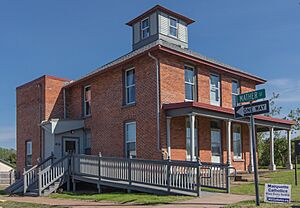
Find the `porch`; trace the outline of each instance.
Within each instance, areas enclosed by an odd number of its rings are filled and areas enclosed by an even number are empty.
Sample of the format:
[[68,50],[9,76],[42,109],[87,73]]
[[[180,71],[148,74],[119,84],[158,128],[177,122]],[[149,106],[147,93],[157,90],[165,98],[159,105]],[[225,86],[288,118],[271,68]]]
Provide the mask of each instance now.
[[[167,158],[174,160],[187,160],[205,162],[223,163],[235,168],[239,171],[253,172],[252,146],[250,126],[250,122],[248,118],[240,119],[235,119],[233,109],[226,108],[195,102],[183,102],[181,103],[164,104],[163,107],[166,117],[166,142]],[[291,156],[291,127],[294,123],[291,121],[264,116],[255,116],[256,133],[263,132],[268,132],[270,139],[270,159],[269,170],[276,170],[274,158],[274,131],[283,131],[286,133],[288,142],[288,158],[286,166],[288,169],[292,169]]]

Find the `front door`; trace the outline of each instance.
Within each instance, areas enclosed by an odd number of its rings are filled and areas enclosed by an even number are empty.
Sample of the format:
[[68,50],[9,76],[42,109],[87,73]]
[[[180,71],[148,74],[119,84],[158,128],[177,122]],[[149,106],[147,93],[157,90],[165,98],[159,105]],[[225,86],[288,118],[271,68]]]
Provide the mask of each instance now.
[[214,163],[221,163],[221,133],[220,129],[213,129],[212,127],[211,132],[211,144],[212,160],[210,160]]
[[63,151],[64,155],[69,154],[73,154],[71,153],[78,154],[78,139],[76,138],[64,138],[63,141]]

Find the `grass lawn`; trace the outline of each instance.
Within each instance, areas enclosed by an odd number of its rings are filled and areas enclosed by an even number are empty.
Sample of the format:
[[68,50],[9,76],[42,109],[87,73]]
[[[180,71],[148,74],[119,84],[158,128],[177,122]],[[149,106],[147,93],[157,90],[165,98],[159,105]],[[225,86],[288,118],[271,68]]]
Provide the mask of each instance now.
[[191,199],[194,197],[184,196],[162,196],[149,194],[139,193],[114,193],[92,194],[85,194],[66,192],[67,193],[59,194],[53,194],[48,197],[53,198],[74,199],[84,200],[101,201],[108,201],[122,203],[122,204],[129,203],[145,205],[164,204],[170,203],[176,201],[181,201]]
[[[59,206],[53,206],[43,205],[28,203],[15,202],[7,201],[1,201],[0,199],[0,207],[5,208],[50,208],[57,207]],[[62,208],[62,207],[58,207],[60,208]]]
[[[275,172],[265,173],[259,176],[259,189],[261,198],[259,199],[263,200],[264,192],[264,187],[265,183],[284,184],[291,184],[292,186],[292,199],[293,203],[286,206],[287,207],[294,205],[296,205],[300,206],[300,185],[298,181],[298,186],[295,186],[294,179],[294,170],[290,170],[292,171],[287,171]],[[255,189],[253,181],[249,183],[245,182],[241,182],[240,184],[233,184],[231,187],[231,193],[238,194],[256,195],[255,194]],[[232,207],[250,207],[255,206],[255,202],[253,201],[249,201],[247,202],[243,202],[235,205],[229,206]],[[286,207],[282,204],[274,204],[262,203],[263,207]],[[299,168],[298,175],[298,179],[300,182],[300,170]]]
[[[300,204],[298,203],[283,204],[265,203],[262,201],[261,200],[260,207],[267,208],[273,208],[273,207],[277,208],[282,208],[295,207],[295,208],[300,206]],[[252,208],[256,207],[255,202],[256,201],[244,201],[236,204],[234,204],[227,206],[225,207],[227,208]]]

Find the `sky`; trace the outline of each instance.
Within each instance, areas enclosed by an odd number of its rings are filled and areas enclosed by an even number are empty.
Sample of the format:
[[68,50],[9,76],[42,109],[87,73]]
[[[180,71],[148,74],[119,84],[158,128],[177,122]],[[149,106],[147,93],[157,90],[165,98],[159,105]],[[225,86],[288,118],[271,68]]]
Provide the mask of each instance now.
[[0,99],[0,146],[4,147],[15,148],[15,135],[16,111],[15,88],[20,85],[45,74],[74,80],[92,71],[98,67],[122,55],[131,51],[131,28],[125,23],[157,4],[161,5],[191,18],[197,21],[189,26],[189,48],[195,51],[269,80],[266,84],[259,87],[267,89],[267,95],[271,96],[273,92],[280,93],[280,97],[277,101],[277,105],[283,107],[280,117],[284,117],[290,110],[300,106],[300,0],[254,0],[250,1],[232,0],[221,1],[217,0],[170,0],[166,1],[150,0],[112,0],[108,1],[96,0],[53,0],[49,1],[31,0],[0,0],[0,89],[2,95]]

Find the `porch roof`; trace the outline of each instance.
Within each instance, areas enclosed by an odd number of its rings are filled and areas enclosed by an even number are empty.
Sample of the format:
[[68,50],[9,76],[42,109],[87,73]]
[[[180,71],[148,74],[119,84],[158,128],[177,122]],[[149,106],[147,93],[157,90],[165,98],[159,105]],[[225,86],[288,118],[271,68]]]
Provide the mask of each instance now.
[[84,128],[84,120],[80,119],[50,119],[52,120],[44,121],[41,124],[42,128],[49,132],[53,134],[60,134],[68,131],[75,130],[79,129]]
[[[200,115],[201,116],[215,118],[223,120],[230,120],[245,123],[250,123],[249,118],[238,119],[234,118],[234,110],[230,108],[226,108],[203,103],[199,102],[182,102],[178,103],[163,104],[163,108],[166,112],[166,115],[170,117],[175,117],[187,115],[192,114]],[[258,130],[263,131],[269,127],[274,127],[275,130],[290,130],[295,123],[294,121],[276,118],[271,117],[267,116],[256,115],[254,116],[257,127],[258,125]]]

